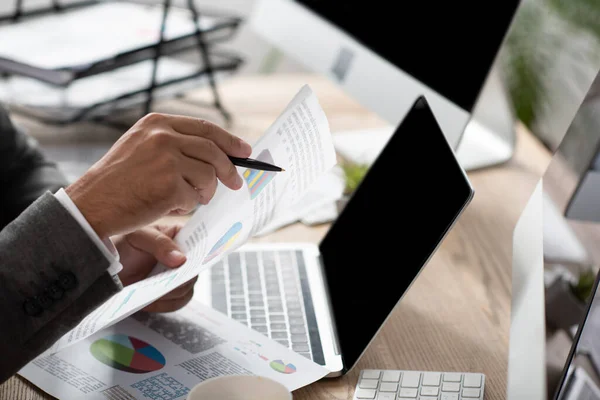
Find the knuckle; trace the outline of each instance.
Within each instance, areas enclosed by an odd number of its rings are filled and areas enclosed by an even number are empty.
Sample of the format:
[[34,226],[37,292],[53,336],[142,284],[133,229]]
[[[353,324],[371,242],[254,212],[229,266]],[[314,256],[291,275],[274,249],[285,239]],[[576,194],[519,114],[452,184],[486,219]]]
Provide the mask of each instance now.
[[220,150],[216,143],[211,140],[206,140],[202,143],[204,143],[205,151],[209,154],[214,154]]
[[147,114],[140,121],[144,124],[148,124],[153,125],[163,123],[167,117],[163,114],[154,112],[152,112]]
[[173,135],[169,132],[165,130],[157,130],[151,133],[150,139],[156,147],[160,148],[164,148],[164,147],[169,145],[174,139]]

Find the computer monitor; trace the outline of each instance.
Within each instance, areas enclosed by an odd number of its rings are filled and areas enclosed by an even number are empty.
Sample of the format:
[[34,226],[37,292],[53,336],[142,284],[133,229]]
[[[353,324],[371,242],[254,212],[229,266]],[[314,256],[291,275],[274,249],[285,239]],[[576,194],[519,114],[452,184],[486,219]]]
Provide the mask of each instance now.
[[470,169],[505,161],[512,156],[512,137],[506,138],[507,132],[496,132],[496,127],[470,119],[485,83],[494,93],[492,110],[503,114],[499,119],[507,122],[499,129],[512,131],[512,115],[498,78],[490,73],[502,43],[519,4],[519,0],[509,0],[486,2],[414,2],[402,3],[386,1],[280,0],[258,0],[250,20],[253,29],[273,45],[311,70],[321,73],[338,83],[345,91],[389,122],[391,128],[397,126],[418,96],[425,95],[463,167]]
[[546,354],[545,331],[544,253],[543,238],[543,184],[541,179],[534,190],[515,227],[513,237],[512,292],[510,336],[506,400],[547,400],[547,383],[545,366]]
[[[507,394],[507,400],[600,400],[600,295],[598,288],[600,265],[600,224],[584,224],[568,215],[575,210],[573,197],[582,196],[581,186],[585,184],[591,165],[597,156],[600,139],[600,129],[596,129],[596,88],[600,83],[598,76],[580,106],[515,226],[513,240],[512,299]],[[594,218],[593,212],[585,218]]]
[[565,216],[570,219],[579,221],[596,223],[600,222],[600,73],[593,82],[568,131],[560,146],[564,149],[566,164],[577,178],[577,182],[570,196],[569,201],[564,210]]

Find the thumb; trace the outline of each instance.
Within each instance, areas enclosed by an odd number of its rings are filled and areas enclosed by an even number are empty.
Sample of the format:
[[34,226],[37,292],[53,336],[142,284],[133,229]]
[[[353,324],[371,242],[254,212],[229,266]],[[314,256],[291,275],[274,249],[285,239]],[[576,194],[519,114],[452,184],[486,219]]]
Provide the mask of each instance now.
[[174,268],[183,264],[186,260],[186,256],[182,253],[173,239],[168,235],[154,227],[146,227],[128,235],[128,240],[131,245],[139,250],[143,251],[150,254],[156,258],[158,262],[163,263],[166,267]]

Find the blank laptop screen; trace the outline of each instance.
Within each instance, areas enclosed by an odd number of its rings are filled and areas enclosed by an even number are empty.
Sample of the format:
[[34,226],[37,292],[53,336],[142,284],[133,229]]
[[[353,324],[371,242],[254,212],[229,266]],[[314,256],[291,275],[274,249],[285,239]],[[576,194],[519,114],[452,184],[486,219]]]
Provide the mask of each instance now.
[[346,370],[353,366],[394,307],[414,280],[461,212],[471,199],[473,192],[469,182],[425,101],[419,100],[405,118],[370,169],[344,210],[321,243],[320,248],[341,351]]

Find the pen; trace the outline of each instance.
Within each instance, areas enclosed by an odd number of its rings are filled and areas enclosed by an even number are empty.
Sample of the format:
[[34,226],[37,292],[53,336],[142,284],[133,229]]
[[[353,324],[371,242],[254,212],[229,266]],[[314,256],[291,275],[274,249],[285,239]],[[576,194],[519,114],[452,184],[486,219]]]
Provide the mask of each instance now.
[[268,163],[253,159],[247,158],[240,158],[236,157],[228,156],[232,163],[237,166],[244,167],[252,169],[268,171],[273,171],[278,172],[285,171],[285,169],[279,167]]

